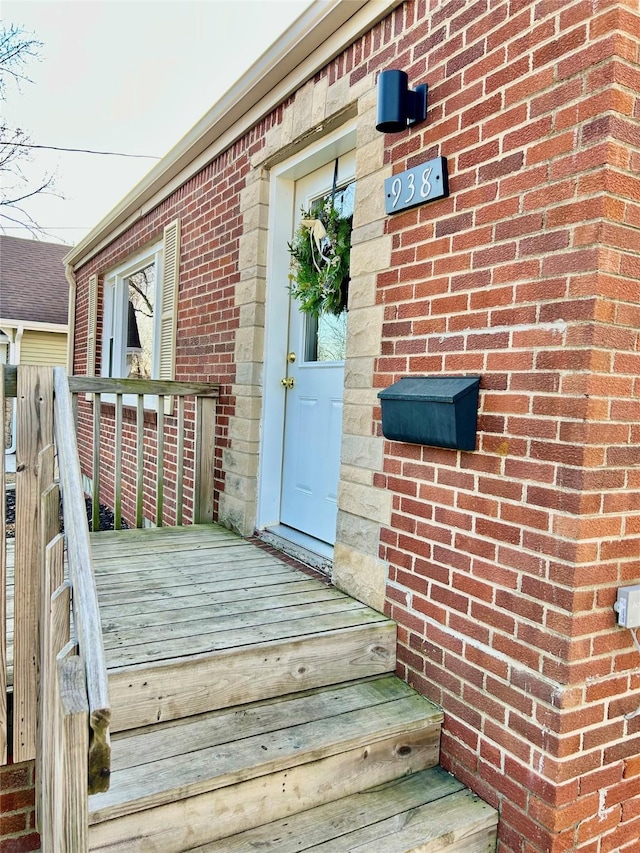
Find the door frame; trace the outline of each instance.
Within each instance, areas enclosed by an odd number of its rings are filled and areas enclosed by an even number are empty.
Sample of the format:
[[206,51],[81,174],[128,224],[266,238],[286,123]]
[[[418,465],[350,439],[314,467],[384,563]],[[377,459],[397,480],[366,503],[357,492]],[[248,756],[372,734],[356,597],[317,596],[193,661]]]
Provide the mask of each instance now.
[[292,240],[295,182],[300,178],[351,150],[356,149],[356,123],[354,119],[337,130],[272,168],[270,174],[269,216],[267,250],[267,275],[265,317],[265,340],[259,465],[256,526],[260,530],[280,524],[280,510],[284,443],[285,391],[280,382],[286,374],[290,301],[287,285],[290,265],[288,251],[282,249]]

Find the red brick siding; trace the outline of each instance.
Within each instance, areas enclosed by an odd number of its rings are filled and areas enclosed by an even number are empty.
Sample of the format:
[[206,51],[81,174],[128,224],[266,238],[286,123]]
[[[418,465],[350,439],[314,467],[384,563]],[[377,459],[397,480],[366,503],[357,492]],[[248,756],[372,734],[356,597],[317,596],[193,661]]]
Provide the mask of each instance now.
[[640,17],[617,3],[565,2],[481,2],[431,3],[415,39],[406,33],[388,64],[408,68],[411,81],[429,80],[429,120],[423,128],[387,139],[387,155],[395,173],[441,153],[449,159],[451,198],[389,218],[387,232],[393,235],[392,265],[378,279],[378,299],[385,307],[385,324],[374,384],[382,389],[405,374],[477,373],[482,376],[477,453],[464,453],[387,442],[384,471],[376,483],[394,494],[391,526],[381,534],[380,557],[389,561],[388,612],[400,622],[399,673],[446,709],[441,763],[501,810],[500,851],[630,850],[640,834],[639,718],[624,719],[640,705],[638,656],[627,633],[614,627],[615,587],[640,577],[639,309],[640,209],[637,144],[640,113],[638,57]]
[[[176,379],[220,383],[216,425],[216,497],[224,486],[221,458],[228,441],[227,436],[229,418],[234,412],[235,402],[230,390],[235,377],[233,360],[234,334],[238,324],[238,311],[233,302],[234,287],[239,279],[237,268],[239,238],[242,233],[242,218],[239,208],[239,196],[249,164],[249,151],[259,137],[253,132],[207,167],[146,216],[79,271],[76,326],[75,372],[84,373],[86,361],[87,287],[89,277],[95,273],[100,274],[100,293],[105,273],[132,255],[161,238],[164,226],[178,216],[181,220],[181,245],[179,281]],[[101,456],[101,501],[113,507],[113,406],[103,408]],[[170,418],[165,429],[165,523],[175,523],[175,457],[176,419]],[[155,413],[145,416],[145,517],[155,519]],[[134,462],[136,451],[134,412],[125,421],[124,441],[124,481],[132,487],[125,491],[123,513],[130,522],[135,516],[133,500]],[[80,429],[81,457],[84,470],[91,476],[91,434],[90,417],[83,417]],[[185,435],[186,463],[193,461],[193,404],[187,406]],[[185,520],[190,520],[193,507],[192,476],[186,483],[184,504]],[[101,299],[98,309],[98,327],[96,372],[100,372],[102,317]],[[89,404],[81,402],[81,408],[86,413]]]
[[40,849],[40,838],[35,827],[34,761],[0,766],[0,845],[3,853],[31,853]]

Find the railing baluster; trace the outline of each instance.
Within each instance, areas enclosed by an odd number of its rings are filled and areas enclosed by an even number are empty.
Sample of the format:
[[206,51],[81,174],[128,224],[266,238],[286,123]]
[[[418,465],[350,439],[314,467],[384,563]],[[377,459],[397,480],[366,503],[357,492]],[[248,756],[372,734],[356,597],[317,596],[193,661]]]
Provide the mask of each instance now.
[[115,482],[114,485],[114,529],[117,530],[121,528],[122,511],[122,462],[123,418],[123,402],[121,394],[116,394],[115,422],[114,473]]
[[136,516],[135,523],[137,529],[143,526],[143,496],[144,485],[143,481],[144,469],[144,396],[138,393],[137,400],[136,427],[137,439],[136,499]]
[[157,402],[157,411],[156,434],[157,443],[156,466],[156,526],[161,527],[163,522],[163,485],[164,451],[164,395],[158,395]]
[[57,674],[56,656],[69,640],[70,584],[67,582],[58,587],[50,598],[46,620],[43,624],[44,641],[48,651],[46,665],[49,669],[49,677],[47,681],[47,703],[44,708],[46,723],[46,750],[43,756],[43,798],[46,798],[42,815],[42,846],[44,853],[64,850],[64,820],[60,804],[63,786],[60,781],[64,767],[64,745],[61,741],[60,734],[61,717],[60,710],[59,684]]
[[194,523],[210,522],[213,517],[215,454],[215,424],[216,400],[209,397],[196,396],[195,454],[194,497]]
[[73,392],[72,397],[72,407],[73,421],[75,429],[77,435],[78,427],[78,412],[79,408],[78,399],[78,394]]
[[[53,800],[56,781],[51,762],[56,746],[55,716],[56,712],[55,701],[55,656],[58,650],[53,647],[52,628],[52,595],[63,585],[64,567],[64,536],[59,533],[45,546],[42,613],[40,629],[41,637],[41,672],[39,714],[39,743],[38,768],[36,778],[38,785],[36,803],[43,850],[54,850],[53,843],[54,808]],[[69,616],[67,596],[67,621]]]
[[60,506],[60,489],[58,484],[53,482],[54,446],[50,445],[39,453],[39,464],[44,481],[49,480],[49,485],[43,490],[40,500],[40,584],[41,596],[39,620],[40,626],[40,663],[39,684],[40,700],[38,706],[36,762],[36,814],[39,825],[42,819],[43,800],[41,794],[42,772],[42,758],[44,754],[43,696],[46,696],[49,671],[47,663],[48,650],[44,631],[51,594],[63,581],[63,570],[57,571],[59,564],[52,564],[49,548],[50,543],[60,536],[59,510]]
[[100,527],[100,430],[101,406],[101,394],[97,392],[94,396],[93,421],[93,471],[92,494],[92,529],[95,533]]
[[184,483],[184,396],[180,395],[177,399],[176,469],[176,523],[178,526],[182,525],[183,509]]

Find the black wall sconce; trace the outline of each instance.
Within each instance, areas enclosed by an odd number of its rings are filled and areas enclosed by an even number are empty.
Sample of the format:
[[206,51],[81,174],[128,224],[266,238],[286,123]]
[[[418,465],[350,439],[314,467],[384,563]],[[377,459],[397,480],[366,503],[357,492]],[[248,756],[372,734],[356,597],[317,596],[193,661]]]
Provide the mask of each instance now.
[[376,130],[385,133],[398,133],[413,125],[426,119],[428,84],[419,84],[414,91],[408,88],[408,76],[406,72],[399,70],[385,70],[380,73],[378,79],[377,119]]

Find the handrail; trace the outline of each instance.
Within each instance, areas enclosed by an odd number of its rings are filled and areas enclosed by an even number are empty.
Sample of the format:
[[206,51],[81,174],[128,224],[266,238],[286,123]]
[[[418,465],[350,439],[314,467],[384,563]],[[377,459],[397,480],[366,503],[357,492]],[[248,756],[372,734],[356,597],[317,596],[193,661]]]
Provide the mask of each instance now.
[[67,548],[68,567],[73,590],[73,610],[75,629],[85,669],[91,733],[89,752],[89,790],[93,793],[109,789],[110,749],[108,728],[111,714],[108,692],[108,679],[89,536],[69,384],[65,368],[54,368],[54,424],[58,458],[60,482],[63,498],[63,511]]
[[219,386],[209,383],[154,380],[111,378],[75,375],[68,377],[69,388],[72,393],[98,393],[173,396],[171,395],[215,397],[219,397]]

